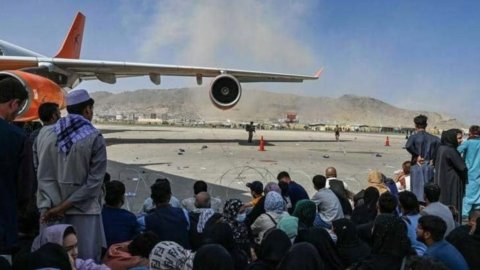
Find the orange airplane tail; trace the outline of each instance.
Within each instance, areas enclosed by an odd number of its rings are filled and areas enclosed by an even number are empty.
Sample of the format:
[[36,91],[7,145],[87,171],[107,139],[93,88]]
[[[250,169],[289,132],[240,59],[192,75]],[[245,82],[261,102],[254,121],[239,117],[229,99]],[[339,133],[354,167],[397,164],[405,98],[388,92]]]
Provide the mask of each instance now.
[[76,16],[64,41],[62,46],[55,57],[56,58],[60,58],[79,59],[80,55],[83,36],[84,27],[85,23],[85,16],[79,12]]

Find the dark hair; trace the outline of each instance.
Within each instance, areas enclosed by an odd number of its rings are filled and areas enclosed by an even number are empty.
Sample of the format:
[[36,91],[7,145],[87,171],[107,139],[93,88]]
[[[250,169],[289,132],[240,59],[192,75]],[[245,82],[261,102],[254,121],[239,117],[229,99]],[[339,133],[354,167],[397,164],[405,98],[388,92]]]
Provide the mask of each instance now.
[[282,196],[289,196],[288,189],[288,183],[284,182],[279,182],[278,184],[280,189],[281,189]]
[[207,192],[207,183],[204,181],[200,180],[195,182],[193,187],[194,191],[195,196],[196,195],[201,192]]
[[384,193],[380,195],[378,203],[379,207],[380,213],[389,214],[390,214],[394,213],[398,204],[397,198],[389,192],[384,192]]
[[65,230],[63,234],[63,238],[67,237],[68,235],[72,234],[76,235],[76,232],[73,226],[68,226]]
[[402,170],[405,170],[406,168],[407,172],[403,171],[405,172],[403,173],[410,174],[411,168],[411,161],[406,161],[402,163]]
[[0,79],[0,103],[4,103],[15,99],[19,99],[22,102],[28,98],[28,93],[24,86],[23,87],[22,83],[17,80],[13,78],[8,78]]
[[106,192],[105,199],[105,203],[110,206],[114,206],[118,204],[123,201],[125,192],[125,186],[122,182],[115,180],[109,182],[105,184]]
[[326,177],[322,175],[315,175],[312,180],[314,186],[316,190],[324,188],[326,185]]
[[106,171],[103,179],[103,183],[105,184],[111,181],[111,175],[107,172]]
[[165,203],[169,201],[171,196],[171,189],[170,182],[166,179],[157,179],[155,183],[151,186],[151,197],[154,203],[157,204],[161,203]]
[[445,221],[441,218],[437,216],[431,215],[426,215],[419,218],[418,222],[419,226],[423,229],[422,230],[430,232],[432,239],[436,242],[442,240],[447,229],[447,226]]
[[473,134],[477,134],[477,136],[480,131],[480,127],[477,125],[473,125],[469,128],[469,132]]
[[280,172],[277,176],[277,180],[279,180],[279,182],[282,178],[286,177],[290,178],[290,175],[285,171]]
[[144,258],[149,258],[150,253],[157,243],[159,243],[161,240],[158,235],[153,232],[149,231],[143,233],[136,236],[128,246],[128,252],[133,256],[140,256]]
[[398,199],[401,206],[404,210],[406,215],[407,214],[417,214],[419,211],[419,204],[418,200],[416,196],[413,192],[407,191],[399,192]]
[[66,108],[68,113],[71,114],[77,114],[82,115],[85,108],[90,107],[94,105],[94,100],[90,98],[90,99],[80,103],[73,105],[67,106]]
[[433,202],[437,202],[439,199],[441,191],[440,187],[437,184],[433,183],[426,183],[424,187],[424,192],[426,199],[431,203]]
[[423,128],[423,129],[427,127],[427,123],[428,117],[426,116],[421,114],[421,115],[416,116],[414,119],[415,126],[418,128]]
[[38,110],[38,114],[40,119],[42,122],[46,122],[50,121],[57,112],[59,108],[59,105],[55,103],[47,102],[42,104],[41,104]]

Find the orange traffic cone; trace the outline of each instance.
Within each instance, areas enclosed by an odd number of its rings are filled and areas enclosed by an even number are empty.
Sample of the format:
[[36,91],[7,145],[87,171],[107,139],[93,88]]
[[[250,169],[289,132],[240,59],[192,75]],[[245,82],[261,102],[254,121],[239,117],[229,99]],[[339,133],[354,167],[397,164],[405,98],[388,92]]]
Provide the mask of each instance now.
[[265,151],[265,143],[262,135],[260,141],[259,146],[259,150],[257,151]]
[[390,146],[389,137],[388,136],[386,137],[385,146]]

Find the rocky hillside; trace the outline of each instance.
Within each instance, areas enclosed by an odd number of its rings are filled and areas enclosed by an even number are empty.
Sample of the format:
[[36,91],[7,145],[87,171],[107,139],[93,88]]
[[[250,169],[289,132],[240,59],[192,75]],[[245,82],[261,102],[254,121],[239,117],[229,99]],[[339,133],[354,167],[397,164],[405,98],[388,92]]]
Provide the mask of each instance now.
[[136,113],[141,113],[148,115],[154,113],[159,117],[166,118],[177,118],[210,121],[223,121],[228,120],[241,122],[246,121],[275,122],[279,119],[284,119],[287,112],[295,112],[301,123],[333,123],[362,124],[380,126],[394,126],[411,127],[413,117],[421,113],[428,115],[430,126],[435,126],[439,128],[458,127],[465,127],[464,124],[450,117],[435,112],[415,111],[398,108],[375,98],[347,95],[338,98],[320,97],[313,97],[276,93],[258,90],[245,90],[239,103],[231,110],[223,111],[214,107],[209,100],[207,88],[184,88],[182,89],[158,90],[141,90],[124,92],[115,94],[107,92],[96,92],[92,94],[96,101],[95,108],[98,115],[108,115]]

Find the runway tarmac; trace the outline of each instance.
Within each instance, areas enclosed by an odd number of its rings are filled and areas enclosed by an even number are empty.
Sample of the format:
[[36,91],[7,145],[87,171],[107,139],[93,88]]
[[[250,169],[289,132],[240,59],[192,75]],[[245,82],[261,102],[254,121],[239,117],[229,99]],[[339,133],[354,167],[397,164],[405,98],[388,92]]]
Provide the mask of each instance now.
[[[174,195],[180,199],[192,196],[194,180],[200,179],[208,182],[212,195],[223,199],[237,197],[247,201],[249,191],[244,184],[254,180],[259,180],[265,183],[276,180],[276,175],[284,170],[289,172],[293,180],[303,185],[309,194],[313,195],[314,191],[311,180],[315,174],[324,174],[325,168],[332,166],[336,167],[340,179],[344,180],[352,191],[357,192],[366,186],[368,172],[373,169],[378,169],[388,176],[392,177],[394,171],[400,169],[402,163],[411,157],[403,147],[406,141],[404,136],[396,135],[389,135],[390,147],[384,146],[386,134],[341,133],[340,142],[336,142],[333,132],[291,131],[281,130],[257,130],[252,144],[247,143],[247,132],[240,129],[231,129],[135,126],[105,125],[97,125],[104,135],[107,143],[107,152],[109,161],[107,170],[114,179],[126,182],[129,205],[132,211],[138,211],[144,199],[150,195],[149,187],[156,178],[165,177],[171,180]],[[258,141],[262,135],[266,142],[266,152],[258,151]]]

